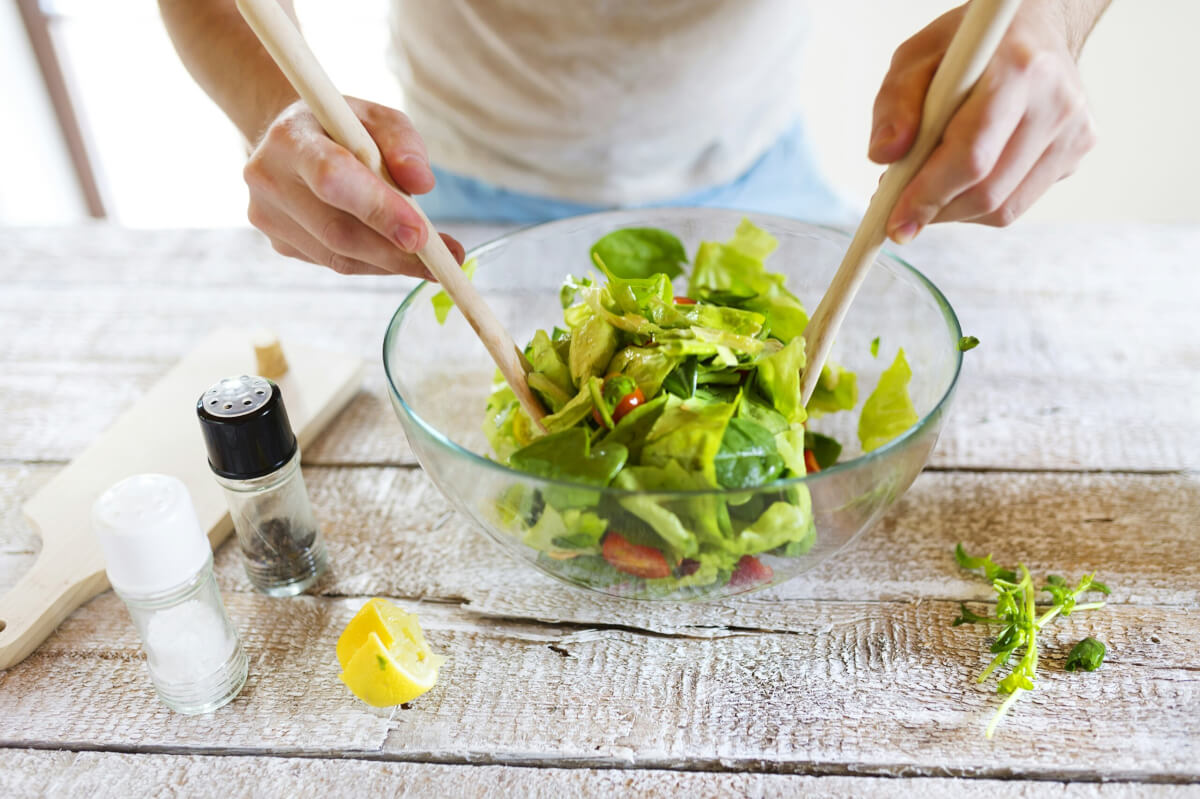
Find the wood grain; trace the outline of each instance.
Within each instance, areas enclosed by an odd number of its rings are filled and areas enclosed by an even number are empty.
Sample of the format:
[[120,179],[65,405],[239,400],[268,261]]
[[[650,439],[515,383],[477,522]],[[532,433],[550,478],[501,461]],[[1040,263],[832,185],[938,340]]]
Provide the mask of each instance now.
[[352,787],[355,794],[397,797],[470,796],[479,799],[557,799],[564,796],[665,798],[683,796],[736,796],[751,799],[786,796],[838,799],[868,795],[886,798],[913,796],[918,790],[925,799],[990,798],[1001,795],[1018,799],[1052,794],[1063,799],[1127,799],[1134,796],[1167,799],[1200,796],[1200,786],[1026,782],[1011,780],[963,780],[931,778],[811,777],[788,775],[710,773],[631,769],[535,769],[499,766],[469,766],[297,758],[179,755],[134,755],[117,753],[22,750],[0,751],[0,791],[13,799],[47,796],[85,795],[98,799],[120,799],[153,793],[163,796],[220,794],[228,799],[342,794]]
[[[401,602],[419,614],[431,646],[449,658],[433,691],[392,713],[364,707],[337,680],[333,644],[362,600],[302,597],[285,603],[250,594],[227,594],[226,603],[253,664],[246,689],[231,705],[209,716],[189,718],[165,710],[153,694],[140,657],[136,635],[115,596],[106,593],[79,610],[30,658],[4,673],[0,685],[0,738],[10,746],[93,748],[142,751],[330,756],[365,753],[388,759],[457,763],[638,767],[821,774],[886,774],[1064,779],[1101,771],[1112,779],[1200,780],[1200,681],[1193,667],[1196,640],[1149,642],[1144,632],[1167,630],[1185,621],[1186,610],[1115,607],[1057,629],[1048,636],[1040,686],[990,744],[981,733],[998,700],[993,689],[973,685],[972,677],[988,660],[981,631],[946,624],[955,607],[945,602],[792,602],[793,628],[783,633],[729,629],[704,639],[483,618],[448,604]],[[1085,632],[1109,640],[1113,653],[1101,673],[1078,675],[1059,671],[1066,649]]]
[[[108,593],[77,611],[30,661],[0,674],[0,795],[133,795],[143,784],[184,793],[295,794],[312,786],[363,786],[416,795],[859,795],[1196,795],[1196,787],[1147,784],[1200,780],[1200,662],[1200,471],[1200,348],[1194,330],[1200,226],[1084,226],[990,229],[933,228],[900,252],[940,285],[981,347],[967,356],[956,405],[932,465],[885,519],[832,561],[778,588],[737,601],[683,605],[620,602],[571,589],[510,560],[470,528],[412,463],[376,364],[348,410],[306,452],[306,478],[329,545],[333,573],[316,596],[276,601],[252,593],[232,546],[217,551],[218,579],[251,655],[251,680],[239,699],[211,716],[191,719],[171,714],[154,699],[125,609]],[[16,509],[220,318],[246,318],[317,345],[362,353],[375,365],[386,320],[411,283],[382,278],[350,279],[277,258],[258,234],[245,231],[128,231],[101,229],[0,231],[0,408],[0,592],[15,581],[41,546]],[[1007,562],[1022,557],[1034,572],[1094,570],[1115,588],[1111,607],[1065,620],[1048,634],[1042,681],[990,744],[981,735],[998,697],[971,682],[987,657],[984,631],[947,626],[961,598],[986,599],[987,586],[956,569],[950,551],[957,540]],[[390,595],[420,614],[433,645],[451,657],[438,687],[406,708],[376,712],[353,700],[337,680],[332,643],[355,608],[373,594]],[[1087,632],[1110,643],[1109,660],[1095,675],[1060,671],[1065,649]],[[470,242],[495,230],[450,230]],[[19,751],[20,746],[116,751]],[[1126,783],[1062,784],[1065,777]]]

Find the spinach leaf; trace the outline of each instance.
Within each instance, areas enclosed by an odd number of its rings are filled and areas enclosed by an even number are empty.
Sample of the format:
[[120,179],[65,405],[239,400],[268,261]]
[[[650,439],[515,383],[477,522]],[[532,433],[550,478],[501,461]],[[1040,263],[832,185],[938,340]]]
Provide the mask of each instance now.
[[777,449],[773,434],[760,424],[747,418],[734,418],[729,421],[714,461],[717,481],[722,487],[740,489],[757,487],[777,479],[783,470],[784,462]]
[[591,447],[587,429],[580,427],[574,427],[565,431],[544,436],[513,453],[508,460],[514,468],[545,478],[585,483],[603,486],[608,485],[625,464],[629,451],[622,445],[614,443]]
[[667,375],[662,384],[662,390],[682,399],[689,399],[694,395],[697,387],[698,359],[694,356],[690,356],[682,360],[674,370]]
[[1087,671],[1094,671],[1101,666],[1106,652],[1106,645],[1097,639],[1089,636],[1078,642],[1070,652],[1064,667],[1066,671],[1082,670]]
[[819,433],[809,431],[804,434],[804,448],[812,451],[820,469],[825,469],[835,464],[842,451],[842,446],[837,440]]
[[626,228],[611,232],[600,239],[591,248],[591,255],[599,257],[613,274],[620,278],[631,279],[647,278],[657,273],[664,273],[671,279],[682,274],[681,264],[687,263],[686,251],[678,238],[669,232],[653,228]]

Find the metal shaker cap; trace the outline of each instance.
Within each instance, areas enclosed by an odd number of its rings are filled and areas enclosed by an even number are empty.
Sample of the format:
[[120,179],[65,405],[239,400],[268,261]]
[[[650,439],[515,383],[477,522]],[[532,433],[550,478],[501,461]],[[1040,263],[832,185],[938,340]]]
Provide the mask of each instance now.
[[295,455],[298,445],[285,408],[279,387],[273,381],[257,376],[243,375],[221,379],[201,395],[196,406],[212,470],[221,477],[238,480],[257,478],[271,473],[284,465]]

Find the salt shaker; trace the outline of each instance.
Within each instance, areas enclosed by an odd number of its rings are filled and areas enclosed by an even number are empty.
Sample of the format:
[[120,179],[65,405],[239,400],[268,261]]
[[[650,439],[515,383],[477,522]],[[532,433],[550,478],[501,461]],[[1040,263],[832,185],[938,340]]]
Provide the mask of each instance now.
[[166,475],[144,474],[127,478],[108,489],[95,503],[92,510],[93,527],[105,557],[107,574],[114,590],[125,603],[141,639],[150,676],[160,698],[169,708],[188,715],[209,712],[226,704],[239,693],[247,677],[248,660],[236,632],[227,615],[213,575],[211,548],[199,524],[188,490],[180,480]]
[[321,534],[316,523],[300,469],[300,452],[277,384],[260,376],[242,376],[222,379],[202,394],[196,408],[207,448],[209,464],[219,484],[224,488],[248,577],[257,590],[272,596],[297,595],[318,581],[327,568],[327,557]]

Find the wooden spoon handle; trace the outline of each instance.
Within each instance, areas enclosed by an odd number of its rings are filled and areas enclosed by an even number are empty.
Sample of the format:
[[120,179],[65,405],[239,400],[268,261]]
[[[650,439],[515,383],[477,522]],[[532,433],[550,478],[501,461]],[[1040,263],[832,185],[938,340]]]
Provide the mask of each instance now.
[[[237,0],[237,7],[250,27],[300,96],[307,104],[328,135],[389,184],[395,186],[374,140],[319,63],[299,31],[276,0]],[[400,191],[404,199],[418,213],[428,231],[427,244],[416,254],[455,303],[481,340],[526,411],[539,424],[546,413],[526,383],[527,362],[508,333],[462,270],[428,218],[410,195]]]
[[930,84],[924,103],[919,131],[914,143],[906,155],[887,169],[836,273],[804,332],[807,361],[801,380],[802,401],[808,403],[833,342],[852,300],[886,239],[886,223],[900,194],[938,144],[947,124],[981,76],[1020,6],[1020,0],[972,0]]

